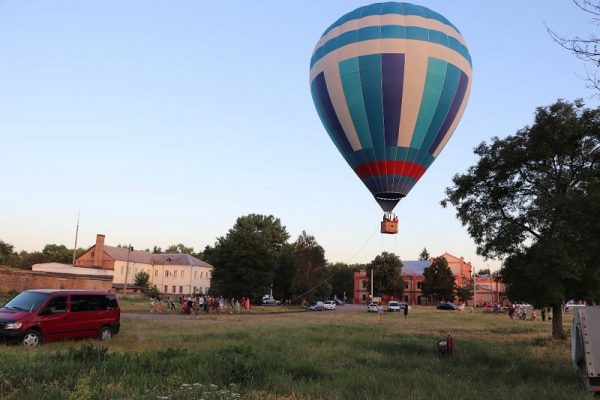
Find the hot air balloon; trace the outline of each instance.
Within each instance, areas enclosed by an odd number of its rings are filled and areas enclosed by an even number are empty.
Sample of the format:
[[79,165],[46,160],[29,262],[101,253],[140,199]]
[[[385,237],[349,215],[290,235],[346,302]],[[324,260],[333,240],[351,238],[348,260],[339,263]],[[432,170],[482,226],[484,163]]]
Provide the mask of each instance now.
[[470,90],[472,73],[471,57],[459,30],[443,16],[425,7],[407,3],[385,2],[361,7],[341,17],[326,30],[317,43],[310,62],[310,84],[313,101],[323,125],[340,153],[373,195],[385,214],[381,233],[397,233],[396,220],[392,213],[398,202],[406,196],[439,154],[454,131],[465,109]]

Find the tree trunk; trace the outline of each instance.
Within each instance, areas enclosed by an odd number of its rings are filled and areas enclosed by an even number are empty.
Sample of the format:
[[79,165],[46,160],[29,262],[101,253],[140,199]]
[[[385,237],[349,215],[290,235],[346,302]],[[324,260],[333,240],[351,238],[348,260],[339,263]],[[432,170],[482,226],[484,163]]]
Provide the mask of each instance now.
[[565,336],[562,323],[562,304],[552,304],[552,338],[562,340]]

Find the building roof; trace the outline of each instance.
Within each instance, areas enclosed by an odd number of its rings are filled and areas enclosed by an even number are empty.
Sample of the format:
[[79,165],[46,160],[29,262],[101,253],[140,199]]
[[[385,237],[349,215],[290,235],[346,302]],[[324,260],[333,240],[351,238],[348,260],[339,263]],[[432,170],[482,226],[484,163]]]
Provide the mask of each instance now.
[[188,254],[175,253],[173,254],[152,254],[152,259],[154,264],[177,265],[186,265],[193,266],[208,267],[212,268],[213,266],[199,259]]
[[[213,266],[195,257],[188,254],[175,253],[169,254],[153,254],[149,252],[136,250],[132,250],[129,254],[129,261],[131,262],[148,264],[171,265],[181,265],[207,267],[211,268]],[[120,261],[127,261],[128,257],[128,249],[124,247],[104,246],[105,252],[114,259]]]
[[107,254],[115,260],[122,261],[126,261],[129,259],[130,262],[152,264],[152,254],[148,252],[136,250],[131,251],[128,258],[128,247],[121,247],[109,246],[105,245],[104,250]]
[[403,265],[402,272],[406,274],[411,274],[422,275],[425,268],[431,266],[431,261],[427,260],[409,260],[407,261],[402,261]]

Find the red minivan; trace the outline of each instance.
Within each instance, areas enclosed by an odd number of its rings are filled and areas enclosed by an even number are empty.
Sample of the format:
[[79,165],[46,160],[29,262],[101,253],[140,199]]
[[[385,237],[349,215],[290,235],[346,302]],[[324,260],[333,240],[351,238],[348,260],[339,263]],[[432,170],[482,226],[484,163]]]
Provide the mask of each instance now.
[[97,337],[102,340],[108,340],[120,331],[120,308],[116,294],[108,292],[76,290],[39,289],[25,291],[16,296],[0,309],[0,338],[16,339],[26,346],[35,346],[44,341],[89,337]]

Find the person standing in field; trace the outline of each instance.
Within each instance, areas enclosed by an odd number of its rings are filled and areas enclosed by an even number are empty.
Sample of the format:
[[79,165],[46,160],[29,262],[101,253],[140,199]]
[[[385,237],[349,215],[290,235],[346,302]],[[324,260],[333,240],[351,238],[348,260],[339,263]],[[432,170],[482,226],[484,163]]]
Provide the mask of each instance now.
[[381,304],[378,304],[376,310],[377,308],[378,319],[378,323],[380,323],[382,322],[383,314],[383,308]]
[[405,306],[403,308],[404,319],[406,320],[407,319],[408,311],[408,306],[409,308],[408,304],[405,304]]
[[546,318],[546,311],[545,307],[541,309],[541,317],[543,322],[545,322]]
[[514,322],[514,318],[515,308],[513,304],[511,304],[508,311],[509,318]]

